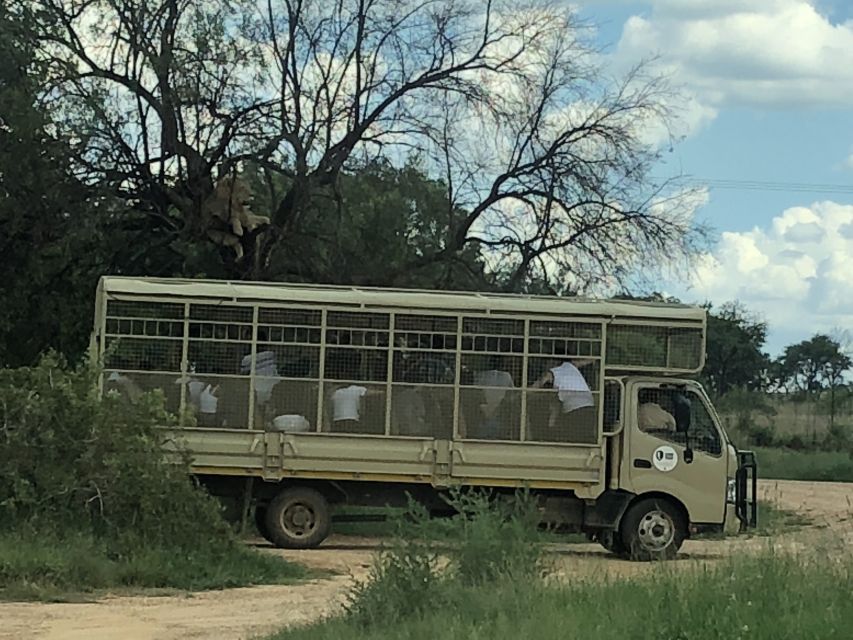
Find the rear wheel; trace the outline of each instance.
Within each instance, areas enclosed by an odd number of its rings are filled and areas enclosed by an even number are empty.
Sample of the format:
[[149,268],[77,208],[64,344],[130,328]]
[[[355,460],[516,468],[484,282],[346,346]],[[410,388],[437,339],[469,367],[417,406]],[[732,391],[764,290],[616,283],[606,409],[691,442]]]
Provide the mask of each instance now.
[[659,498],[648,498],[639,501],[631,506],[623,518],[620,530],[622,543],[627,554],[634,560],[645,561],[671,559],[675,557],[687,534],[687,522],[680,510],[667,500]]
[[298,549],[317,547],[329,534],[331,526],[331,517],[328,502],[321,492],[307,487],[294,487],[283,490],[271,501],[266,510],[265,522],[270,541],[278,547]]

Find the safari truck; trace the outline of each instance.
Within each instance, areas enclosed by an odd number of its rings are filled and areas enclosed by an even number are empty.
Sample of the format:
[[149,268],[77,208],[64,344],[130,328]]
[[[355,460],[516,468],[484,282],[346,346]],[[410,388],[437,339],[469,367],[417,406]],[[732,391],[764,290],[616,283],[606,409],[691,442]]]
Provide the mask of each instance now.
[[103,363],[103,390],[131,394],[159,388],[178,423],[166,440],[190,453],[192,473],[215,495],[238,497],[253,508],[260,532],[277,547],[315,548],[331,533],[333,509],[340,505],[399,506],[414,498],[436,514],[448,510],[447,492],[480,488],[499,498],[523,488],[534,494],[544,524],[584,533],[610,550],[639,559],[671,558],[686,538],[700,531],[756,525],[755,458],[731,444],[703,387],[692,378],[704,367],[706,310],[688,305],[518,295],[198,280],[104,277],[98,284],[93,347]]

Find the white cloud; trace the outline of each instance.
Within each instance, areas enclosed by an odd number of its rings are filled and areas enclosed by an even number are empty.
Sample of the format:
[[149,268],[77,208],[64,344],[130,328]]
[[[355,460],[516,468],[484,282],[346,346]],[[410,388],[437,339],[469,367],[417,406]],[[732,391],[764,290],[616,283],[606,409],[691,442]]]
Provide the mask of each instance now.
[[[737,299],[765,316],[774,335],[785,341],[805,339],[817,331],[830,331],[836,327],[853,327],[853,206],[825,201],[815,203],[808,207],[795,207],[786,210],[766,228],[757,228],[744,232],[724,232],[716,249],[700,259],[688,297],[711,300],[716,304]],[[785,344],[777,344],[770,347],[781,348]]]
[[853,153],[851,153],[846,160],[844,164],[845,167],[850,170],[853,171]]
[[699,118],[694,126],[700,126],[721,107],[735,105],[784,107],[801,106],[853,107],[853,22],[835,23],[809,0],[650,0],[651,12],[647,15],[634,15],[625,24],[615,57],[626,64],[651,55],[659,55],[661,65],[701,108],[691,107],[690,112],[705,113],[706,118]]

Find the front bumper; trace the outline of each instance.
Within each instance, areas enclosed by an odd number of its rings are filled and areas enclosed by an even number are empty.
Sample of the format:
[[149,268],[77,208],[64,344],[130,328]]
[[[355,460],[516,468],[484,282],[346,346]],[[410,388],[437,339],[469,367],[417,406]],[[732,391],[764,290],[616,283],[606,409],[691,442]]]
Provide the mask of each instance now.
[[735,478],[735,514],[740,523],[740,532],[757,526],[758,513],[757,496],[757,464],[754,452],[750,451],[737,451],[738,467]]

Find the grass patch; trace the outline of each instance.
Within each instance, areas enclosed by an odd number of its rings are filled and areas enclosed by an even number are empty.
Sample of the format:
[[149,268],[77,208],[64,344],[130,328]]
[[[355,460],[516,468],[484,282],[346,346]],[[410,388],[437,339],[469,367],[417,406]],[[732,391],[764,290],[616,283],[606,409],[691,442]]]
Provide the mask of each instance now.
[[788,532],[794,529],[808,525],[810,522],[803,514],[793,511],[787,509],[783,509],[771,503],[759,501],[758,506],[758,526],[753,532],[753,534],[763,536],[776,535]]
[[420,609],[401,619],[378,621],[365,625],[348,615],[271,636],[275,640],[332,640],[337,638],[383,640],[425,640],[435,638],[460,638],[502,640],[529,638],[562,640],[566,638],[690,640],[805,638],[827,640],[849,637],[849,622],[853,617],[853,562],[833,562],[829,552],[820,559],[777,555],[768,551],[761,555],[734,559],[717,565],[687,569],[668,564],[658,566],[646,577],[616,580],[589,579],[570,584],[552,584],[539,580],[501,580],[469,586],[457,582],[444,584],[429,609]]
[[849,453],[841,451],[832,452],[822,451],[798,451],[782,448],[754,448],[758,461],[758,473],[761,478],[787,480],[820,481],[853,482],[853,458]]
[[182,551],[174,548],[127,545],[121,553],[112,552],[91,536],[80,534],[63,538],[8,533],[0,535],[0,600],[75,600],[84,595],[93,596],[109,591],[140,590],[198,591],[261,584],[285,583],[307,577],[307,572],[302,566],[238,545],[223,544],[221,550],[212,545],[189,551]]

